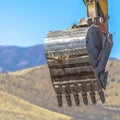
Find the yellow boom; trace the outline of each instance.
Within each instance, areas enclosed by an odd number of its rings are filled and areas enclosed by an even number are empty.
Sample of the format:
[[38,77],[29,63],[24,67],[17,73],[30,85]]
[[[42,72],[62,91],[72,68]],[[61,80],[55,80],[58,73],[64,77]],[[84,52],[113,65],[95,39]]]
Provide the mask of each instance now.
[[85,4],[86,4],[87,12],[87,16],[90,17],[101,17],[101,21],[103,25],[104,25],[107,30],[108,28],[108,17],[109,19],[108,14],[108,0],[84,0]]

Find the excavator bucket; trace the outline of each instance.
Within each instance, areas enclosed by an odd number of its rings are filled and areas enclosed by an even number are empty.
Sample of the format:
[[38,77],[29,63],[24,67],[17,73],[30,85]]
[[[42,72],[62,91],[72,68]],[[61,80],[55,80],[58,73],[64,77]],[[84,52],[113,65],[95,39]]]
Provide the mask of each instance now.
[[63,100],[62,98],[65,94],[66,101],[69,107],[70,106],[72,105],[72,101],[71,96],[73,96],[76,106],[80,105],[80,101],[82,101],[86,106],[88,103],[89,99],[92,99],[90,100],[94,105],[96,102],[96,94],[97,92],[103,104],[105,102],[104,91],[107,81],[107,77],[108,73],[105,69],[106,64],[108,60],[109,56],[112,46],[112,35],[103,33],[99,27],[95,25],[91,25],[90,27],[82,27],[74,29],[70,29],[66,30],[49,32],[45,40],[45,47],[44,45],[46,57],[50,73],[53,86],[54,89],[56,93],[58,104],[61,107],[63,104]]

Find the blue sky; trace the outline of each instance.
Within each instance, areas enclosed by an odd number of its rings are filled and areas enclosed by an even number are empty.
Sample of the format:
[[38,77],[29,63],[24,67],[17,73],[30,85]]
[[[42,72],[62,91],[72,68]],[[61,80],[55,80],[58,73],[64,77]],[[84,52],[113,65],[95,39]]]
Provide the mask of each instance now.
[[[55,30],[67,29],[68,28],[73,24],[78,22],[80,18],[85,17],[86,15],[86,10],[82,0],[0,0],[0,45],[11,45],[26,46],[30,46],[38,44],[44,43],[44,39],[48,31]],[[113,37],[114,45],[111,54],[112,57],[115,57],[120,59],[120,23],[119,24],[120,18],[120,10],[119,3],[120,5],[120,0],[109,0],[109,14],[110,18],[109,25],[109,29],[111,33],[115,33]]]

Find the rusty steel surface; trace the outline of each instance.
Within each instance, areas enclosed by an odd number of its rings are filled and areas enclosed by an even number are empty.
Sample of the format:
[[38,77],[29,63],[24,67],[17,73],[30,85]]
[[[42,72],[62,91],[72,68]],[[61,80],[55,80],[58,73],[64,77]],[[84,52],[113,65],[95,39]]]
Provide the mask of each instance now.
[[[57,31],[49,32],[45,40],[45,51],[47,62],[49,69],[53,86],[56,93],[58,104],[60,106],[62,106],[63,101],[62,97],[65,96],[68,106],[72,106],[71,94],[74,98],[76,106],[80,105],[80,96],[82,96],[82,100],[85,105],[87,105],[89,100],[88,98],[91,98],[91,101],[94,105],[96,102],[96,94],[97,92],[100,97],[101,101],[104,103],[105,101],[104,92],[103,92],[106,86],[107,80],[107,76],[108,72],[105,71],[105,67],[107,63],[108,59],[112,46],[112,40],[110,36],[111,35],[104,34],[100,29],[100,28],[95,25],[91,25],[93,26],[80,28],[69,30]],[[90,97],[87,96],[89,95]]]

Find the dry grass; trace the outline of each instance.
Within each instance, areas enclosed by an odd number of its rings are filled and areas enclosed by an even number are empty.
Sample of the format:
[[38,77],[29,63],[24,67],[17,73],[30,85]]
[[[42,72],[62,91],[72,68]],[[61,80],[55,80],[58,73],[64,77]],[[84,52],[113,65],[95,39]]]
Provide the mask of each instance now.
[[119,73],[120,69],[120,61],[116,60],[112,61],[109,61],[107,66],[108,72],[109,70],[108,85],[106,90],[107,100],[107,104],[112,105],[116,105],[120,106],[120,91],[119,93],[120,89],[120,71]]
[[21,99],[19,99],[5,92],[0,91],[0,120],[70,120],[71,118],[65,115],[64,115],[50,111],[39,107],[31,104]]

